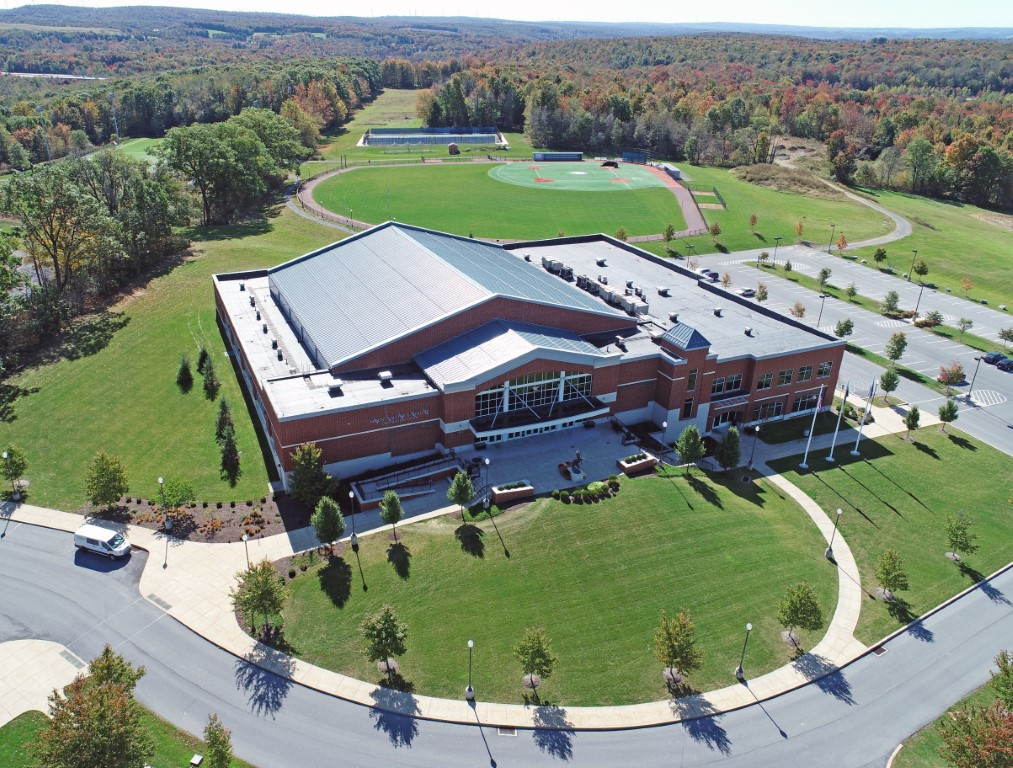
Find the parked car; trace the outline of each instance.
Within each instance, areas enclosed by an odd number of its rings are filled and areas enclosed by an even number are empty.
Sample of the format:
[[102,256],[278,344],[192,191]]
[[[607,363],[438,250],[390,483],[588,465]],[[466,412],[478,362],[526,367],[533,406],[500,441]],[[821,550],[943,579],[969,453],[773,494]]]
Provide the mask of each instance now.
[[999,370],[1008,371],[1006,372],[1013,371],[1013,359],[1005,358],[996,364],[996,366]]
[[982,359],[984,363],[991,365],[995,365],[1002,360],[1007,358],[1003,353],[999,352],[990,352],[985,355]]
[[736,293],[741,296],[747,298],[751,298],[755,296],[756,292],[753,288],[742,288],[738,290],[737,289]]
[[91,523],[85,523],[74,533],[74,542],[76,547],[81,550],[87,550],[114,559],[126,556],[130,551],[130,543],[120,532]]

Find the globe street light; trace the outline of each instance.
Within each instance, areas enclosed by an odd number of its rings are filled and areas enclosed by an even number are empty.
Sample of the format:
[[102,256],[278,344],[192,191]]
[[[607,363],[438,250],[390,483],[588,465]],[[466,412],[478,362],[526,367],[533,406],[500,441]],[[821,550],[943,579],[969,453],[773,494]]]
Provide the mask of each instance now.
[[[11,478],[12,486],[12,499],[15,503],[20,500],[20,495],[15,480]],[[4,465],[5,474],[10,474],[9,463],[9,453],[5,450],[2,454]]]
[[782,236],[774,236],[775,243],[775,247],[772,260],[772,268],[776,271],[776,258],[778,245],[780,240],[783,239]]
[[754,439],[751,450],[750,457],[748,464],[748,470],[751,471],[753,470],[753,460],[755,453],[756,445],[758,441],[760,430],[760,426],[756,425],[754,428]]
[[839,507],[836,511],[834,526],[830,543],[825,552],[825,557],[829,560],[833,561],[835,559],[832,547],[841,515],[843,510]]
[[485,474],[485,485],[489,488],[489,479],[490,469],[489,471],[490,464],[490,460],[487,456],[484,460]]
[[738,680],[743,681],[745,676],[744,675],[743,665],[744,661],[744,656],[750,633],[752,629],[752,623],[746,623],[746,633],[739,664],[735,671],[735,675]]
[[468,640],[469,660],[469,671],[468,684],[465,691],[466,700],[472,701],[474,698],[474,690],[472,686],[472,666],[473,648],[474,644],[473,640]]
[[247,569],[250,570],[251,568],[248,547],[249,533],[244,533],[241,538],[244,544],[246,556],[247,565]]
[[354,506],[355,495],[353,490],[349,490],[349,497],[350,502],[349,515],[351,517],[353,530],[350,538],[350,542],[353,552],[358,553],[359,547],[358,540],[355,529]]
[[160,490],[161,506],[165,521],[164,526],[166,531],[172,530],[173,524],[171,519],[168,514],[165,497],[164,486],[164,478],[160,476],[158,480]]

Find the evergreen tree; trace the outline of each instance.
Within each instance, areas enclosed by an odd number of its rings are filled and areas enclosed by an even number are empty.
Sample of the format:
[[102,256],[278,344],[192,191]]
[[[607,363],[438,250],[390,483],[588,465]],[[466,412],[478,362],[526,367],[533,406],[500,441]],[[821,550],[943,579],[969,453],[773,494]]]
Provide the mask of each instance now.
[[399,496],[394,490],[387,490],[380,504],[380,513],[381,517],[385,523],[391,524],[395,541],[397,540],[396,525],[403,517],[403,510]]
[[198,373],[203,376],[205,374],[207,365],[210,359],[210,355],[205,347],[201,346],[199,350],[197,368]]
[[219,402],[216,420],[216,440],[220,445],[224,439],[226,432],[229,430],[235,431],[235,426],[232,418],[229,404],[226,398],[222,397]]
[[230,427],[225,430],[220,444],[221,448],[221,458],[220,469],[221,475],[224,479],[228,480],[231,486],[235,485],[241,473],[240,454],[236,443],[234,430]]
[[291,455],[294,465],[291,475],[290,484],[290,493],[309,507],[315,509],[317,502],[332,488],[332,479],[323,469],[322,451],[313,443],[306,443],[297,447]]
[[181,355],[176,380],[177,385],[183,393],[187,393],[192,389],[194,382],[194,378],[190,366],[190,362],[188,357],[185,353]]
[[212,402],[216,399],[221,386],[221,383],[217,376],[216,369],[213,360],[209,357],[204,367],[203,382],[203,387],[206,398]]

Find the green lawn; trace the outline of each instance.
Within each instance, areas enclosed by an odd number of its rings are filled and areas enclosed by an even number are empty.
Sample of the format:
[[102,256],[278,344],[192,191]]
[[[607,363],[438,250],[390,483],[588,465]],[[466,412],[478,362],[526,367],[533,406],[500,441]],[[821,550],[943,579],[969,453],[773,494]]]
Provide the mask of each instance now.
[[[1010,457],[950,427],[946,435],[933,426],[916,431],[909,442],[898,435],[861,443],[862,458],[854,459],[848,451],[839,451],[835,465],[810,461],[810,471],[799,471],[800,456],[770,462],[771,467],[781,472],[829,511],[841,507],[840,530],[855,556],[861,572],[863,589],[874,594],[877,586],[874,573],[879,554],[889,547],[899,552],[909,576],[911,590],[899,593],[901,599],[891,612],[886,602],[866,598],[856,636],[864,643],[871,644],[1013,560],[1013,508],[1008,501],[1013,467]],[[965,509],[971,516],[980,549],[958,565],[946,558],[947,544],[944,528],[945,515]],[[976,482],[955,483],[955,478],[977,478]]]
[[[919,259],[926,260],[930,271],[924,279],[936,283],[942,289],[950,288],[955,295],[964,295],[960,282],[962,277],[969,276],[975,285],[968,295],[975,299],[986,298],[992,306],[999,304],[1013,305],[1013,274],[1009,268],[1010,244],[1013,239],[1013,217],[950,201],[939,201],[903,193],[880,190],[861,190],[876,202],[910,220],[914,231],[910,237],[886,246],[889,263],[899,275],[909,272],[915,249]],[[873,259],[874,247],[851,252],[861,259],[867,260],[871,269],[877,268]]]
[[[340,238],[340,232],[323,227],[280,206],[250,224],[193,231],[203,242],[195,244],[192,257],[70,334],[60,360],[28,369],[0,386],[0,443],[21,445],[29,455],[29,502],[65,509],[78,509],[85,501],[82,486],[86,463],[101,448],[124,459],[132,494],[149,498],[157,493],[157,477],[189,479],[203,501],[256,499],[267,492],[268,476],[251,419],[244,416],[243,398],[216,324],[211,274],[273,265]],[[180,354],[186,351],[195,365],[199,344],[207,345],[223,384],[222,393],[232,405],[243,470],[235,489],[219,477],[219,451],[213,435],[216,405],[204,399],[199,379],[190,394],[182,395],[174,383]]]
[[[703,668],[688,681],[700,691],[733,684],[746,622],[753,623],[745,667],[754,677],[789,661],[774,614],[786,589],[804,577],[814,585],[828,621],[836,604],[836,576],[823,557],[825,544],[808,516],[766,483],[746,484],[696,473],[688,482],[681,473],[671,478],[654,476],[624,482],[617,497],[587,505],[569,505],[546,498],[496,517],[496,528],[487,520],[464,529],[463,543],[454,536],[461,521],[445,518],[397,527],[410,558],[402,579],[391,563],[389,534],[361,539],[361,570],[369,591],[363,592],[355,558],[348,548],[334,563],[301,573],[289,585],[291,599],[283,614],[286,637],[300,658],[365,680],[378,681],[381,675],[363,656],[359,626],[363,617],[389,602],[409,627],[408,653],[402,658],[402,673],[418,693],[458,698],[467,683],[467,639],[475,640],[474,685],[484,701],[521,702],[520,670],[510,651],[526,627],[545,626],[559,660],[554,675],[543,684],[542,698],[572,706],[622,704],[662,699],[666,695],[659,664],[653,657],[653,636],[663,611],[690,610],[705,657]],[[823,633],[805,636],[803,644],[810,648]]]
[[[142,708],[142,723],[155,739],[155,750],[148,763],[153,768],[176,768],[187,765],[194,754],[203,751],[203,741],[159,718],[149,711]],[[25,745],[33,740],[46,724],[47,718],[42,712],[29,711],[0,728],[0,768],[24,768],[31,765]],[[232,768],[253,768],[247,762],[234,758],[231,763]]]
[[[829,241],[832,222],[837,225],[837,235],[843,230],[851,241],[887,234],[893,227],[892,221],[878,213],[851,200],[830,200],[778,191],[738,179],[727,169],[691,166],[679,163],[679,167],[693,180],[692,185],[715,186],[727,204],[726,210],[702,209],[708,225],[717,220],[723,232],[715,238],[705,235],[673,241],[672,248],[683,257],[692,253],[686,245],[694,245],[693,254],[715,253],[723,249],[729,251],[764,248],[773,253],[776,235],[781,237],[780,246],[797,243],[796,226],[801,221],[804,226],[803,238],[817,242]],[[665,244],[658,242],[647,245],[652,252],[663,253]],[[758,218],[754,233],[750,231],[749,218],[754,212]]]
[[987,707],[992,705],[996,698],[995,694],[990,685],[985,685],[955,704],[933,722],[906,740],[893,763],[893,768],[949,768],[953,765],[943,758],[939,751],[943,742],[939,732],[940,725],[945,718],[949,718],[951,712],[965,710],[968,706]]
[[123,153],[135,159],[141,159],[153,163],[157,161],[153,151],[164,141],[163,139],[143,138],[134,138],[121,141],[116,147],[116,151]]
[[490,178],[489,170],[498,166],[483,163],[359,169],[327,179],[314,189],[314,200],[330,210],[346,216],[351,209],[355,219],[377,223],[392,218],[408,223],[467,236],[506,239],[531,239],[553,237],[560,231],[572,235],[604,232],[612,235],[622,226],[630,236],[660,232],[668,222],[678,229],[685,227],[677,201],[670,191],[661,187],[603,192],[585,192],[522,187]]

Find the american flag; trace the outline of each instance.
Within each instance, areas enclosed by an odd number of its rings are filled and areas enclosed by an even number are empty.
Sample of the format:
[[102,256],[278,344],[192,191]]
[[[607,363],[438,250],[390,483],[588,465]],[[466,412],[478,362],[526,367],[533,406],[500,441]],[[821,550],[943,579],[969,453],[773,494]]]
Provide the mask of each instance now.
[[816,408],[817,412],[821,409],[823,404],[823,388],[821,387]]

